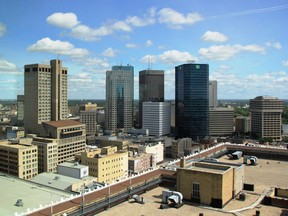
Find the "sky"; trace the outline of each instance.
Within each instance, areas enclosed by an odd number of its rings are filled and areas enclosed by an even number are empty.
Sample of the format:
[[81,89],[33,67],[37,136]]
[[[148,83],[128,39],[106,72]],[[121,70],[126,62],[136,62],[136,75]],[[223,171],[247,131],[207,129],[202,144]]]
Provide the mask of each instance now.
[[48,64],[51,59],[61,59],[64,67],[68,67],[68,99],[105,99],[105,85],[106,71],[111,69],[113,65],[124,65],[131,64],[134,68],[134,98],[138,100],[139,94],[138,81],[139,71],[150,68],[165,71],[165,99],[175,99],[175,66],[191,62],[209,64],[209,79],[218,81],[218,99],[249,99],[262,95],[272,95],[282,99],[288,99],[288,32],[287,28],[288,12],[288,0],[164,0],[108,0],[102,1],[84,0],[0,0],[0,99],[16,99],[18,94],[24,94],[24,65],[37,63]]

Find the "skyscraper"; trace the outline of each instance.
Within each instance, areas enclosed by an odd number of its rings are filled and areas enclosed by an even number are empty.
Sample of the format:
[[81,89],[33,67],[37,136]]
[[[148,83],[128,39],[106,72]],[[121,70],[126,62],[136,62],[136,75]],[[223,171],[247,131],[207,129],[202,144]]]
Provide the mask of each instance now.
[[24,66],[24,94],[25,100],[24,121],[25,133],[35,133],[39,134],[43,131],[42,122],[63,120],[68,117],[68,88],[67,84],[68,76],[68,69],[62,67],[62,61],[57,59],[58,60],[51,60],[50,65],[40,64],[32,64]]
[[282,119],[281,115],[283,111],[283,101],[274,96],[259,96],[250,100],[251,123],[251,133],[255,135],[260,138],[273,138],[274,141],[281,141],[282,139],[281,133]]
[[185,64],[175,67],[175,120],[176,138],[180,138],[189,137],[195,140],[205,137],[209,135],[209,64],[196,64],[188,63],[190,64]]
[[139,128],[142,128],[142,117],[143,109],[142,111],[143,106],[142,102],[164,102],[164,71],[162,70],[144,70],[139,72]]
[[133,111],[134,89],[134,68],[130,65],[124,66],[113,66],[111,71],[106,71],[106,104],[107,102],[106,109],[106,128],[113,132],[117,132],[117,129],[123,129],[126,131],[131,128],[132,128],[133,124]]
[[218,105],[217,94],[217,81],[215,80],[211,81],[209,81],[209,107],[214,107],[215,109]]

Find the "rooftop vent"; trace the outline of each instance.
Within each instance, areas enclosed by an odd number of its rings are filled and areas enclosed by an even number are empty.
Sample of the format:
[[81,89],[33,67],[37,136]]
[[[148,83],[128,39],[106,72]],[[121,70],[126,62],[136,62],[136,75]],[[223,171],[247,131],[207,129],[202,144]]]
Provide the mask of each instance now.
[[19,199],[17,200],[15,205],[19,207],[23,207],[24,205],[24,204],[22,199]]

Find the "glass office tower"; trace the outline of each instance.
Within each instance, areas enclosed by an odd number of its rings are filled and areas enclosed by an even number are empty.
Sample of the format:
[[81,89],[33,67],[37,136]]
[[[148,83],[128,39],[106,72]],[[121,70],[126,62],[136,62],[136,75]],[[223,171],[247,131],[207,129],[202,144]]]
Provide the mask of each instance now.
[[153,70],[147,69],[149,70],[144,70],[139,72],[139,128],[142,128],[142,114],[143,102],[164,102],[164,71],[162,70]]
[[189,137],[194,140],[198,140],[207,136],[209,136],[209,64],[194,64],[185,64],[175,67],[175,118],[176,138],[180,138]]
[[113,66],[111,71],[106,71],[106,128],[112,132],[117,132],[120,128],[126,132],[133,127],[133,111],[134,89],[134,68],[130,65],[124,66],[120,66]]

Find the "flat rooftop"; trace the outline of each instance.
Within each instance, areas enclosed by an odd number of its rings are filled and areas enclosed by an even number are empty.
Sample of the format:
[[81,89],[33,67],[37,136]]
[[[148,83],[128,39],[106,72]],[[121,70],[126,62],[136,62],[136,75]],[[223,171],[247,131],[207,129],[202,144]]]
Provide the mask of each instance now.
[[57,165],[57,166],[70,168],[75,169],[79,169],[86,168],[89,166],[79,164],[78,162],[64,162],[62,163]]
[[[58,190],[43,186],[37,184],[32,182],[14,177],[1,173],[0,174],[0,188],[1,194],[0,211],[0,215],[15,215],[15,212],[19,214],[26,211],[28,209],[33,210],[34,208],[38,208],[41,206],[50,205],[52,200],[53,202],[58,201],[62,199],[68,198],[72,195],[70,193]],[[23,203],[24,203],[23,207],[19,207],[15,205],[18,199],[22,199]]]

